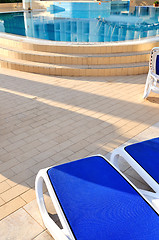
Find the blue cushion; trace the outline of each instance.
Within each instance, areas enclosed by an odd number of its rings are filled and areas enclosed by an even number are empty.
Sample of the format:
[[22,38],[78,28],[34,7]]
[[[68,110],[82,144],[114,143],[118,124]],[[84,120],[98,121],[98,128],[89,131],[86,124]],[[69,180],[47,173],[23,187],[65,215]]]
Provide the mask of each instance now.
[[159,55],[157,55],[156,62],[156,74],[159,75]]
[[69,223],[76,240],[152,240],[159,240],[159,218],[157,214],[116,170],[100,156],[95,156],[54,167],[48,170],[48,175],[64,213]]
[[147,172],[151,175],[154,180],[159,183],[159,138],[155,138],[150,140],[149,140],[138,143],[125,147],[125,149],[130,156],[135,159],[136,162]]

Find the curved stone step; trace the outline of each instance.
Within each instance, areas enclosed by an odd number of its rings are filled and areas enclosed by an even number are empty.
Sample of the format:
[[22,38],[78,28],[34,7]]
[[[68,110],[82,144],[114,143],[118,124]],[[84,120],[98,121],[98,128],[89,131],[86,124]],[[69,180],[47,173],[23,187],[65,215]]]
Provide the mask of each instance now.
[[115,54],[117,53],[109,54],[94,54],[96,55],[88,54],[69,54],[41,52],[36,51],[32,50],[17,50],[15,47],[13,48],[8,47],[0,46],[0,54],[5,57],[5,56],[9,56],[11,58],[19,59],[28,61],[45,63],[52,64],[60,64],[73,65],[71,64],[78,65],[102,65],[115,64],[130,63],[134,63],[145,62],[149,61],[149,51],[138,52],[126,53],[121,53]]
[[146,73],[148,72],[148,63],[141,63],[109,65],[57,65],[53,64],[41,63],[34,62],[16,59],[16,63],[14,59],[2,56],[0,56],[0,63],[1,67],[8,68],[21,71],[35,73],[48,75],[69,76],[107,76],[128,75],[132,75]]

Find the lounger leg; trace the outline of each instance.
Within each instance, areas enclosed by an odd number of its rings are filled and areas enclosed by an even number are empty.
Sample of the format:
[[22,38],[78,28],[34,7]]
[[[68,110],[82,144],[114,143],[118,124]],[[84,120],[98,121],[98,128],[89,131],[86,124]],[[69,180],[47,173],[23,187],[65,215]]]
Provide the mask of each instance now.
[[143,97],[144,99],[148,97],[148,96],[151,91],[152,84],[153,80],[151,75],[149,71],[147,78],[145,88]]
[[42,218],[45,225],[54,238],[56,240],[69,240],[69,239],[57,225],[50,217],[46,209],[46,208],[43,195],[43,183],[45,180],[43,176],[44,175],[40,173],[42,172],[39,172],[36,178],[35,185],[37,201]]
[[117,154],[119,153],[113,152],[111,155],[110,161],[116,168],[120,170],[119,165],[119,156],[121,155]]
[[140,191],[143,195],[151,197],[152,199],[156,198],[159,199],[159,193],[157,192],[153,192],[141,189],[140,190]]
[[120,170],[119,163],[118,165],[119,157],[120,155],[135,171],[155,192],[159,194],[159,188],[158,183],[156,183],[152,177],[148,174],[147,173],[131,156],[126,152],[124,147],[120,147],[116,149],[112,152],[112,154],[110,160],[110,162],[114,165]]

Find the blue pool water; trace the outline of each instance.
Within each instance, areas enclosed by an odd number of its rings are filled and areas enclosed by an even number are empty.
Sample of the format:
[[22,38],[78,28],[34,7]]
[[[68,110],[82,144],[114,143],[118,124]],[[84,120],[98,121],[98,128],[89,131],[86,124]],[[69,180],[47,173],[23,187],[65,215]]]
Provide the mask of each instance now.
[[0,32],[4,32],[19,35],[36,38],[55,41],[78,42],[109,42],[131,40],[159,35],[159,8],[149,7],[139,7],[129,8],[129,1],[120,2],[116,2],[100,2],[84,3],[76,2],[56,2],[56,4],[51,6],[45,11],[18,12],[6,13],[0,13]]

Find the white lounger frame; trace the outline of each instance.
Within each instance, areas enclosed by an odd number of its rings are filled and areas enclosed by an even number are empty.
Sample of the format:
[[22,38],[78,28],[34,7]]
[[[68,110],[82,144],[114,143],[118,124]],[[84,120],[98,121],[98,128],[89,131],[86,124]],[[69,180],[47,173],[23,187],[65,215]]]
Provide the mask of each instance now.
[[[36,177],[35,186],[37,201],[42,218],[45,225],[55,240],[75,240],[74,236],[65,217],[65,216],[57,198],[47,173],[47,170],[51,168],[51,167],[48,168],[40,170]],[[45,182],[47,188],[52,201],[57,213],[62,225],[63,229],[60,229],[57,225],[52,219],[49,215],[46,208],[43,195],[43,182]],[[134,184],[115,166],[103,156],[101,155],[97,155],[102,157],[120,173],[122,177],[126,179],[130,184],[148,203],[153,209],[159,213],[157,206],[158,205],[158,197],[156,200],[156,196],[152,195],[152,199],[149,200],[144,194],[143,192],[136,188]]]
[[[143,193],[144,196],[152,202],[152,205],[154,205],[154,198],[155,198],[159,199],[159,185],[149,174],[126,152],[124,148],[127,146],[123,146],[125,147],[120,147],[114,150],[111,155],[110,162],[114,165],[120,170],[119,165],[119,158],[120,156],[136,171],[141,177],[154,191],[154,193],[152,192],[140,189],[138,190]],[[155,202],[155,207],[159,208],[157,207]]]
[[143,97],[144,99],[147,98],[151,91],[157,93],[159,93],[159,88],[155,85],[157,85],[157,81],[159,80],[159,75],[156,74],[156,58],[158,54],[159,56],[159,47],[156,47],[152,49],[150,54],[149,69],[149,70],[145,86],[144,94]]
[[[75,239],[71,231],[68,223],[65,217],[60,205],[53,188],[48,176],[47,172],[50,167],[49,168],[43,169],[39,171],[36,178],[35,185],[36,195],[37,201],[42,218],[44,223],[46,227],[49,231],[55,240],[75,240]],[[62,225],[63,229],[60,229],[57,225],[52,219],[49,215],[45,205],[43,194],[43,182],[45,182],[47,189],[51,198],[53,204],[55,208]]]

